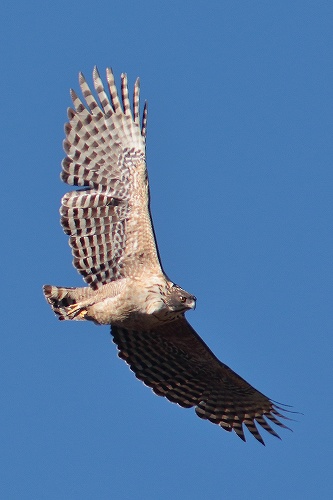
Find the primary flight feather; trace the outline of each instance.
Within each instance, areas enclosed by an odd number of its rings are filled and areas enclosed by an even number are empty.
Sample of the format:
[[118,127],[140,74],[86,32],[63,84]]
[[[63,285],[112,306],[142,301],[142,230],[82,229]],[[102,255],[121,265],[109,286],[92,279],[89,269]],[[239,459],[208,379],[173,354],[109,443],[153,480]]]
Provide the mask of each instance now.
[[85,103],[71,90],[74,109],[68,108],[69,121],[65,126],[64,149],[67,155],[62,164],[62,180],[68,184],[81,187],[64,195],[61,202],[61,221],[64,231],[68,235],[74,258],[73,263],[89,286],[81,288],[69,288],[46,285],[43,288],[46,299],[61,320],[84,320],[111,325],[111,333],[119,351],[119,356],[127,362],[135,375],[158,394],[184,407],[194,407],[198,416],[217,424],[227,431],[233,431],[245,441],[243,425],[264,445],[257,423],[274,436],[279,437],[270,423],[287,428],[278,418],[287,418],[281,413],[283,409],[253,387],[224,364],[220,362],[186,320],[185,311],[195,308],[196,297],[179,287],[166,276],[161,265],[150,214],[145,150],[147,118],[147,105],[145,104],[141,122],[139,112],[139,80],[135,81],[132,108],[130,103],[126,74],[121,74],[121,96],[117,92],[111,68],[106,71],[108,90],[104,86],[96,67],[93,72],[93,81],[98,100],[94,96],[83,75],[78,76]]

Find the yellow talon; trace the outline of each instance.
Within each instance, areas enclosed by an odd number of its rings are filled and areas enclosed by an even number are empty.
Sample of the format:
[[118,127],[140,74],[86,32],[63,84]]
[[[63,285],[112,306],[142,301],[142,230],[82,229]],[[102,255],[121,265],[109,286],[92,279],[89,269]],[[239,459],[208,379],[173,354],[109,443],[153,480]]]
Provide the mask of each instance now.
[[82,319],[86,316],[87,312],[87,310],[85,309],[80,310],[80,306],[77,304],[73,304],[68,306],[68,311],[69,309],[68,315],[70,316],[77,317]]
[[85,309],[81,311],[78,315],[78,317],[83,319],[87,314],[87,309],[86,311]]

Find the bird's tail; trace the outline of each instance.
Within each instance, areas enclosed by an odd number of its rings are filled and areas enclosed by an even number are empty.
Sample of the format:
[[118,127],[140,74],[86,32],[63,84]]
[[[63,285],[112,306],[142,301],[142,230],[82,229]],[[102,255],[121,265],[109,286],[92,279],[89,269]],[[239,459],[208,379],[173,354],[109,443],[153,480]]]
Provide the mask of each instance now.
[[86,296],[89,289],[87,288],[72,288],[60,287],[48,285],[43,285],[43,292],[46,299],[57,316],[59,320],[84,320],[87,313],[86,304]]

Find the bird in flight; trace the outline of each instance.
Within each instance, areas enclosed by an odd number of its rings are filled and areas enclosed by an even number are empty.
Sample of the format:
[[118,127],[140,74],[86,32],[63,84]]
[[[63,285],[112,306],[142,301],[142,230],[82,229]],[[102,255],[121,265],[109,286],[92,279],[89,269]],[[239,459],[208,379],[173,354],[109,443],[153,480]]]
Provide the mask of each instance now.
[[68,236],[74,259],[73,264],[89,286],[71,288],[46,285],[42,288],[47,301],[60,320],[76,320],[91,321],[99,325],[111,325],[111,331],[120,358],[124,359],[136,376],[156,393],[185,408],[194,407],[198,416],[217,424],[227,431],[233,431],[245,442],[244,425],[261,444],[265,444],[256,424],[278,438],[270,423],[288,429],[279,419],[288,419],[282,412],[286,410],[257,390],[218,359],[191,326],[185,317],[187,311],[195,308],[196,298],[169,279],[162,267],[151,218],[146,160],[147,103],[145,103],[141,120],[139,106],[139,79],[135,81],[132,106],[130,101],[126,74],[121,74],[121,91],[118,95],[112,70],[106,69],[107,89],[103,84],[96,66],[93,72],[95,98],[83,75],[79,73],[79,82],[85,103],[71,90],[73,109],[69,107],[65,133],[64,148],[66,156],[62,163],[61,179],[66,183],[81,188],[69,192],[62,197],[60,210],[62,227]]

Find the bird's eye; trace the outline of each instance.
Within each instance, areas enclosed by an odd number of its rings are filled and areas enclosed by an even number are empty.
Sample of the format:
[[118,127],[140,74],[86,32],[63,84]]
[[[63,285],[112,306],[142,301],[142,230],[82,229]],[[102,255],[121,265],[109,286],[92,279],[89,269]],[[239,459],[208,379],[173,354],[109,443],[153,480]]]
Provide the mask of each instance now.
[[180,301],[181,303],[185,303],[186,301],[186,297],[182,296],[180,296]]

